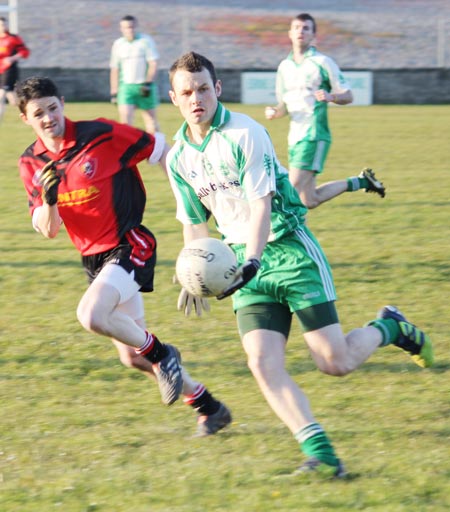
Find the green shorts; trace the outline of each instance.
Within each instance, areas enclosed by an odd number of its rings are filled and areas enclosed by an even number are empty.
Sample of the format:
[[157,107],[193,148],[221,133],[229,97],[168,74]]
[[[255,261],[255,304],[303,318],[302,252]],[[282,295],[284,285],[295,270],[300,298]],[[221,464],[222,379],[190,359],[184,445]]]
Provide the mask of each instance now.
[[[261,261],[261,267],[256,276],[245,286],[232,295],[235,312],[247,306],[265,303],[278,303],[288,307],[291,313],[319,304],[336,301],[336,294],[330,267],[326,258],[318,242],[306,226],[303,226],[295,232],[276,241],[268,243],[264,249]],[[235,252],[239,263],[245,261],[245,245],[240,244],[231,246]]]
[[321,141],[300,141],[288,148],[288,157],[289,167],[304,170],[314,171],[315,173],[320,174],[323,170],[326,158],[332,142],[320,140]]
[[117,105],[133,105],[142,110],[150,110],[156,108],[159,104],[159,93],[157,84],[153,82],[150,87],[150,96],[142,96],[141,89],[143,84],[127,84],[121,83],[119,87],[117,98]]

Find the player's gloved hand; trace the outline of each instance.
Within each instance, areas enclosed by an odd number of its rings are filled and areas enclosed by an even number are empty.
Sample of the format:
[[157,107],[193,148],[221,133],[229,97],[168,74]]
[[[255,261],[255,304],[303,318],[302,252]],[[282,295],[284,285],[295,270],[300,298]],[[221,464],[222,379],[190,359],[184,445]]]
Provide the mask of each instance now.
[[110,102],[113,104],[117,104],[117,94],[111,94],[110,97]]
[[49,161],[44,167],[41,172],[40,177],[40,182],[43,188],[42,197],[47,204],[51,206],[57,203],[58,195],[58,188],[61,178],[57,173],[56,165],[54,161]]
[[232,284],[221,293],[222,294],[217,295],[217,299],[221,300],[231,295],[236,291],[241,288],[245,285],[255,276],[261,265],[259,260],[255,258],[250,258],[243,263],[236,271],[236,276]]
[[140,89],[140,93],[142,97],[149,97],[151,94],[151,86],[152,82],[147,82],[143,84]]
[[182,288],[179,295],[178,299],[177,308],[180,311],[184,311],[185,316],[189,316],[194,306],[197,317],[202,315],[202,311],[209,312],[210,308],[208,300],[204,298],[195,296],[193,295],[184,288]]

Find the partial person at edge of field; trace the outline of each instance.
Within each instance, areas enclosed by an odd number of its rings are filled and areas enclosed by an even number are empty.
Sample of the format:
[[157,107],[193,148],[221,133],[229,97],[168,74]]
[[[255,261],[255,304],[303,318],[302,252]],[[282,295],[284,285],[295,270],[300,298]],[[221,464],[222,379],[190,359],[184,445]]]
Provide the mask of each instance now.
[[144,121],[146,132],[155,133],[159,128],[157,116],[157,108],[159,104],[159,96],[157,78],[159,54],[154,40],[151,36],[137,31],[138,22],[136,17],[127,14],[120,21],[120,29],[122,36],[114,41],[111,51],[110,60],[110,87],[111,101],[118,104],[119,119],[123,123],[133,125],[136,108],[140,110]]
[[298,192],[304,205],[311,209],[345,192],[352,192],[362,189],[385,197],[384,185],[377,180],[373,171],[367,168],[363,169],[360,174],[346,179],[327,182],[317,186],[316,181],[317,175],[323,172],[325,162],[331,143],[331,134],[328,122],[327,104],[331,102],[340,105],[345,105],[354,101],[351,89],[334,60],[318,51],[314,45],[316,33],[316,23],[313,17],[305,12],[292,19],[288,34],[292,44],[292,50],[288,57],[282,61],[278,67],[276,78],[276,94],[278,105],[265,107],[265,116],[269,121],[287,115],[291,116],[288,139],[288,155],[290,180]]
[[30,51],[20,36],[9,32],[7,19],[4,17],[0,17],[0,122],[2,120],[6,106],[6,101],[13,106],[16,105],[16,96],[14,92],[14,87],[19,78],[19,69],[18,62],[22,59],[26,59],[30,56]]
[[314,417],[307,397],[287,372],[285,365],[286,346],[294,313],[303,327],[303,336],[314,362],[321,371],[329,375],[342,376],[352,372],[380,347],[392,344],[408,352],[420,367],[430,366],[433,362],[433,351],[430,338],[411,323],[393,306],[384,306],[377,318],[362,327],[343,334],[335,304],[336,296],[331,270],[321,246],[305,224],[306,209],[289,180],[288,171],[280,165],[270,138],[264,127],[246,115],[229,111],[219,102],[222,86],[212,63],[204,56],[191,52],[179,58],[170,68],[170,98],[185,120],[175,137],[175,144],[168,153],[167,168],[177,204],[177,219],[182,223],[185,246],[192,240],[209,236],[208,213],[212,214],[219,232],[235,253],[240,266],[234,283],[217,298],[223,299],[231,294],[239,332],[249,367],[269,405],[293,435],[307,459],[297,472],[319,471],[334,477],[345,477],[345,470],[323,428]]
[[82,264],[87,275],[89,284],[78,305],[77,316],[80,323],[88,331],[112,339],[123,365],[142,371],[149,378],[156,378],[163,403],[171,406],[183,393],[185,402],[198,413],[197,435],[213,434],[231,422],[231,415],[226,406],[211,395],[204,385],[191,379],[181,364],[180,354],[174,346],[162,343],[146,326],[142,292],[152,292],[156,259],[156,238],[142,223],[146,200],[146,191],[137,165],[145,160],[154,165],[159,162],[166,172],[165,159],[169,148],[162,133],[152,135],[136,128],[103,118],[74,122],[64,116],[64,100],[55,84],[48,78],[32,77],[16,85],[20,118],[36,132],[37,140],[28,147],[19,159],[19,172],[27,192],[33,227],[46,238],[56,237],[63,223],[70,238],[82,257]]

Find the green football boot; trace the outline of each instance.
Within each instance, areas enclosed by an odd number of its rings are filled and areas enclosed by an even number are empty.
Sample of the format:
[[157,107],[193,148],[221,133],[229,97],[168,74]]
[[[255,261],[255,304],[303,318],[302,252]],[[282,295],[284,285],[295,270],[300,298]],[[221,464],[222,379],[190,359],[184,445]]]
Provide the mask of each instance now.
[[344,478],[348,476],[345,470],[344,466],[338,458],[338,466],[333,466],[326,464],[315,457],[310,457],[298,468],[294,471],[293,476],[300,476],[315,473],[322,478],[327,479]]
[[425,368],[432,366],[434,359],[432,343],[428,335],[411,323],[407,321],[404,315],[394,306],[389,305],[382,308],[378,314],[378,318],[388,319],[389,318],[394,320],[398,323],[400,330],[400,334],[398,338],[393,344],[398,347],[410,353],[413,361],[420,367]]
[[368,168],[364,168],[358,176],[357,178],[366,179],[369,185],[365,189],[366,192],[373,192],[379,195],[384,199],[386,192],[382,182],[378,181],[373,170]]

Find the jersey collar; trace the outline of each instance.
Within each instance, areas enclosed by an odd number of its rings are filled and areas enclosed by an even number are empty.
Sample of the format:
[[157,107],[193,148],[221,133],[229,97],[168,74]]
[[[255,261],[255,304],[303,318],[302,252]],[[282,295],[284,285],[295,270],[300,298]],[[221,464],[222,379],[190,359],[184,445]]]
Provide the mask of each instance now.
[[[63,154],[69,149],[75,146],[76,142],[76,134],[75,123],[68,119],[69,118],[65,118],[65,131],[64,135],[63,142],[59,155]],[[34,154],[37,155],[48,153],[49,151],[44,144],[41,139],[38,138],[34,148]]]
[[229,120],[230,118],[230,111],[228,111],[219,101],[217,109],[212,122],[210,130],[211,129],[218,129],[225,125]]
[[[312,46],[310,46],[307,51],[302,55],[304,55],[304,59],[315,55],[317,52],[317,51],[316,47]],[[295,62],[294,60],[293,51],[291,51],[288,56],[288,60]]]
[[123,35],[122,38],[123,40],[128,43],[131,44],[136,41],[143,38],[141,33],[135,33],[135,35],[133,39],[131,41],[126,38]]

